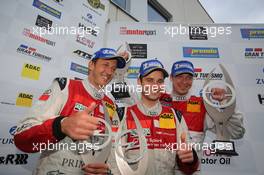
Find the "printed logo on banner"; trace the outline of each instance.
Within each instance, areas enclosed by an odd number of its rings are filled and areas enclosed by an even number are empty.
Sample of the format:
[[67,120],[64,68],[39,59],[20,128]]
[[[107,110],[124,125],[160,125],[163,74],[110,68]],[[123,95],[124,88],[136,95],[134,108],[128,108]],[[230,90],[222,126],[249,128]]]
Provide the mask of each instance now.
[[9,130],[10,137],[6,137],[0,138],[0,144],[5,145],[11,145],[9,144],[13,145],[14,144],[14,140],[13,137],[15,133],[17,126],[12,126]]
[[195,58],[219,58],[219,53],[218,48],[208,47],[183,47],[183,55],[184,57]]
[[61,12],[51,7],[44,3],[39,0],[34,0],[33,2],[33,6],[53,16],[59,19],[61,18]]
[[189,39],[192,40],[208,40],[207,31],[208,30],[204,27],[200,26],[189,26]]
[[87,13],[86,16],[82,16],[82,20],[83,20],[88,23],[92,25],[92,26],[96,26],[96,24],[94,20],[93,19],[93,15],[91,13]]
[[61,6],[65,6],[62,4],[63,0],[53,0],[55,3]]
[[242,38],[245,39],[263,39],[264,37],[264,28],[241,28],[240,30]]
[[92,54],[87,53],[81,50],[77,50],[73,51],[74,54],[78,56],[87,60],[90,60],[92,56]]
[[23,44],[22,44],[17,48],[17,52],[20,53],[33,57],[40,59],[40,60],[49,61],[52,59],[51,57],[41,54],[37,52],[37,49],[33,48]]
[[81,44],[90,48],[93,48],[95,43],[94,41],[90,40],[87,38],[83,36],[80,36],[78,33],[77,36],[76,41]]
[[70,70],[80,73],[86,75],[88,75],[88,68],[86,67],[72,62],[71,65]]
[[131,50],[132,58],[135,59],[146,59],[147,57],[147,44],[129,44],[129,46]]
[[36,21],[35,25],[50,31],[52,26],[52,23],[54,23],[50,20],[40,15],[38,15]]
[[[195,72],[193,78],[195,80],[204,80],[208,77],[209,73],[210,72],[203,72],[202,68],[195,68],[194,71]],[[210,80],[222,80],[223,78],[223,73],[217,73],[213,72],[211,75]]]
[[28,157],[28,154],[9,154],[5,156],[0,156],[0,165],[24,165],[28,163],[27,161]]
[[55,46],[56,42],[49,40],[38,35],[34,34],[29,30],[31,29],[24,28],[23,33],[24,36],[28,37],[41,42],[51,46]]
[[23,93],[19,93],[17,98],[16,101],[16,105],[19,106],[26,107],[30,107],[32,106],[33,96],[32,94]]
[[98,0],[87,0],[87,3],[83,3],[82,5],[92,11],[96,14],[100,16],[102,16],[102,15],[101,11],[105,11],[105,5],[100,2],[102,1]]
[[120,27],[120,35],[144,35],[149,36],[156,35],[156,30],[148,30],[132,29],[127,29],[127,27]]
[[264,94],[258,94],[257,97],[258,95],[258,100],[261,105],[264,105]]
[[140,67],[139,67],[132,66],[128,68],[127,73],[127,78],[132,79],[137,79],[139,74],[139,71]]
[[264,58],[264,53],[262,48],[245,48],[245,58],[251,58],[255,59],[253,58],[257,58],[261,59]]
[[[88,27],[83,24],[79,22],[78,27],[83,29],[86,33],[90,34],[96,37],[97,35],[98,37],[99,31],[98,29],[97,31],[98,27],[96,27],[93,29],[92,27]],[[94,30],[95,29],[97,30]]]
[[225,165],[227,166],[232,164],[232,160],[234,160],[229,157],[231,156],[227,156],[213,153],[212,150],[211,151],[209,147],[208,147],[207,151],[205,148],[203,151],[202,159],[201,160],[201,164],[206,165]]
[[24,63],[21,74],[22,77],[24,77],[35,80],[38,80],[40,75],[41,69],[41,67],[40,66],[27,63]]

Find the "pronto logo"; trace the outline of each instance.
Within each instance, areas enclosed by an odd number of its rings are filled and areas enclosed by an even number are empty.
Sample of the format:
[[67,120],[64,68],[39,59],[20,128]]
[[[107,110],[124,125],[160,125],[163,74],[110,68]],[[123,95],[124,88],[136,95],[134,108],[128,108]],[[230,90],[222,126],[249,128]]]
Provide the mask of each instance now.
[[127,29],[127,27],[120,27],[120,34],[123,35],[145,35],[147,36],[156,35],[156,30],[148,30],[132,29]]
[[53,16],[59,19],[61,18],[61,12],[53,8],[38,0],[34,0],[33,2],[33,6]]
[[219,55],[218,48],[206,47],[183,47],[183,55],[184,57],[195,58],[219,58]]
[[30,107],[32,106],[33,96],[32,94],[23,93],[19,93],[19,94],[16,101],[16,105],[19,106],[26,107]]
[[35,80],[38,80],[40,75],[41,67],[39,66],[27,63],[24,63],[22,70],[21,76],[24,77]]
[[242,38],[245,39],[263,39],[264,37],[264,28],[242,28],[241,30],[240,28]]
[[17,52],[20,53],[30,56],[46,61],[50,61],[52,58],[43,54],[38,53],[37,50],[38,49],[33,48],[23,44],[22,44],[17,48]]
[[262,48],[245,48],[245,58],[254,58],[252,59],[256,58],[260,58],[260,59],[264,58],[264,53]]
[[51,46],[55,46],[56,42],[52,41],[42,37],[31,32],[30,29],[24,28],[23,33],[24,36],[28,37],[41,42]]

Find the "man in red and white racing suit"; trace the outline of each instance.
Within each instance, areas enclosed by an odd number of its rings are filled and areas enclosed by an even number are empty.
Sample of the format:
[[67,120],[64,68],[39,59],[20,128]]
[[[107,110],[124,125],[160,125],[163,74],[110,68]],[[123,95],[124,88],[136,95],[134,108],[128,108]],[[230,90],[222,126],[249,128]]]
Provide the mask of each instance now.
[[[101,162],[89,163],[85,164],[77,149],[80,144],[78,146],[78,141],[87,140],[97,128],[105,128],[99,123],[98,118],[106,119],[105,111],[107,111],[113,127],[117,127],[118,121],[114,103],[99,89],[111,81],[114,75],[116,68],[123,68],[125,65],[125,60],[121,57],[117,55],[115,49],[106,48],[102,48],[94,54],[89,64],[89,74],[87,79],[83,80],[75,80],[64,78],[56,78],[49,89],[45,91],[30,111],[26,118],[19,124],[14,137],[15,144],[21,151],[32,153],[42,151],[37,167],[33,173],[37,175],[46,175],[55,173],[69,175],[91,174],[109,174],[109,167],[106,163],[107,159]],[[90,151],[84,156],[90,156],[89,160],[93,160],[93,156],[97,154],[97,151]],[[63,143],[68,144],[64,147],[54,147],[56,143]],[[95,148],[93,145],[87,145]]]
[[[121,123],[125,122],[123,130],[132,130],[136,129],[136,125],[132,115],[138,119],[143,129],[147,141],[148,149],[147,153],[148,159],[146,166],[147,167],[146,171],[143,175],[157,175],[161,174],[165,175],[184,174],[182,173],[190,174],[195,171],[199,164],[196,152],[191,148],[180,148],[180,143],[188,143],[188,129],[182,116],[177,111],[172,110],[174,108],[162,106],[159,101],[159,99],[164,83],[164,79],[169,75],[158,60],[154,59],[143,62],[141,65],[139,73],[138,84],[142,86],[141,100],[138,103],[126,108],[124,117]],[[134,148],[134,149],[127,151],[128,157],[139,154],[139,149]],[[125,140],[128,142],[135,142],[136,136],[130,133],[129,133]],[[176,150],[177,145],[179,149]],[[136,166],[136,164],[131,166]]]
[[[171,95],[166,93],[162,94],[160,100],[162,104],[166,106],[170,106],[177,110],[181,112],[185,120],[189,130],[191,138],[193,143],[198,143],[202,145],[204,141],[206,130],[209,130],[215,132],[215,125],[209,115],[206,111],[202,97],[198,97],[190,94],[189,90],[191,89],[193,81],[194,69],[193,64],[188,61],[178,61],[173,64],[171,71],[171,74],[170,78],[172,82],[173,91]],[[245,130],[243,124],[243,116],[239,111],[235,110],[228,122],[226,126],[228,132],[231,139],[239,139],[243,137]],[[225,90],[220,88],[212,88],[212,98],[218,101],[222,101]],[[202,150],[198,150],[198,156],[201,157]]]

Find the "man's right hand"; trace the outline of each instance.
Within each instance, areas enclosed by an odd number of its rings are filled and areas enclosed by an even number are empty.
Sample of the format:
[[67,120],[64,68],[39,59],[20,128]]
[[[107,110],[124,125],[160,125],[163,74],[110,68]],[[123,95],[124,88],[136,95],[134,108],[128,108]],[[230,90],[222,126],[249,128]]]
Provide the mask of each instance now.
[[82,111],[78,112],[75,113],[65,118],[61,123],[61,131],[68,136],[74,140],[85,140],[89,138],[89,136],[93,135],[94,130],[96,130],[98,126],[99,122],[99,121],[95,116],[94,118],[92,114],[97,105],[94,103],[92,103],[89,107]]

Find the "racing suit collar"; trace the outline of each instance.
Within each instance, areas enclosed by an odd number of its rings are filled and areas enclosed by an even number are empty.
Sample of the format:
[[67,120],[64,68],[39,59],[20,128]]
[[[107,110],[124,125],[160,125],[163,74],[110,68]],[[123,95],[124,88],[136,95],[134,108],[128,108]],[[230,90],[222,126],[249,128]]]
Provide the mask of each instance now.
[[160,114],[162,110],[162,106],[161,106],[160,102],[159,102],[152,107],[150,108],[144,105],[141,99],[137,105],[138,109],[145,115],[150,116],[156,116]]
[[104,94],[105,95],[103,90],[98,90],[89,82],[88,78],[83,80],[83,84],[87,92],[95,99],[96,99],[100,100],[104,98]]
[[190,90],[186,95],[180,95],[175,92],[172,91],[171,95],[172,94],[173,101],[187,101],[191,96]]

